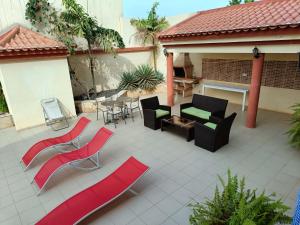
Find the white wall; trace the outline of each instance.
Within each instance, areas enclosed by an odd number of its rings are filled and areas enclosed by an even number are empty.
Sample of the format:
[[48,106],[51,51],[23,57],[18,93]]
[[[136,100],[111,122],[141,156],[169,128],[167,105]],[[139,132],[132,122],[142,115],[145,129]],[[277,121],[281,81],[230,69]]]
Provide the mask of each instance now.
[[[296,90],[284,88],[279,88],[262,86],[260,94],[259,108],[280,112],[287,113],[292,113],[291,106],[300,102],[300,90]],[[190,54],[192,63],[193,63],[195,72],[194,73],[195,76],[202,75],[202,58],[211,59],[219,59],[252,60],[252,54],[202,54],[198,53],[196,54]],[[242,100],[242,95],[238,93],[231,92],[219,90],[207,89],[206,94],[211,96],[228,99],[232,103],[241,104]],[[298,59],[296,54],[265,54],[265,61],[297,61]],[[250,86],[241,84],[224,82],[220,81],[205,80],[202,82],[212,82],[223,83],[229,85],[233,85]],[[201,84],[194,89],[195,93],[199,93],[201,90]],[[249,73],[248,76],[252,76]]]
[[[108,54],[100,54],[96,55],[95,65],[95,69],[96,85],[98,91],[113,89],[117,88],[121,76],[123,72],[128,71],[133,71],[136,66],[143,64],[147,64],[151,63],[151,52],[133,52],[131,53],[122,53],[115,56]],[[88,65],[88,61],[87,56],[72,56],[70,59],[71,66],[75,71],[76,75],[80,80],[84,84],[89,87],[92,87],[92,80],[90,72]],[[83,93],[82,87],[73,85],[73,87],[74,97]]]
[[[122,0],[77,0],[77,2],[81,4],[92,16],[96,17],[100,25],[114,29],[120,32],[120,19],[123,15],[123,11]],[[18,23],[30,27],[30,23],[25,19],[25,7],[28,1],[29,0],[0,0],[0,32],[13,24]],[[49,2],[59,9],[63,8],[62,7],[61,0],[49,0]]]
[[61,102],[66,113],[70,116],[74,116],[76,115],[72,91],[66,59],[51,59],[47,60],[41,60],[17,62],[0,62],[0,77],[10,113],[12,114],[17,130],[44,124],[44,118],[42,109],[40,102],[42,99],[54,97],[58,98]]

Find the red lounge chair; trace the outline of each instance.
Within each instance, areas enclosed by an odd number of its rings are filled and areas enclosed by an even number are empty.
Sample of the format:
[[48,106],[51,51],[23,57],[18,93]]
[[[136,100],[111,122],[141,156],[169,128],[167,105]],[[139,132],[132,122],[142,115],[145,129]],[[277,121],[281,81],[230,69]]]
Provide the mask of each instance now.
[[[54,156],[45,163],[40,169],[35,176],[33,181],[39,189],[38,195],[46,184],[49,179],[54,175],[56,171],[64,166],[69,165],[81,169],[89,170],[96,169],[100,167],[99,158],[100,149],[101,149],[111,136],[113,133],[109,130],[104,127],[100,129],[89,143],[77,150],[72,151],[58,154]],[[79,163],[84,160],[90,160],[95,166],[90,168],[82,167],[74,163]],[[96,160],[92,158],[96,156]]]
[[137,180],[141,178],[147,171],[150,168],[137,160],[133,157],[130,157],[127,161],[120,166],[117,170],[107,177],[94,185],[80,192],[67,200],[54,209],[38,222],[37,221],[36,225],[59,225],[63,224],[66,225],[70,225],[77,224],[84,219],[94,212],[98,210],[108,204],[128,190],[135,184]]
[[20,162],[22,166],[26,170],[36,157],[37,157],[39,153],[48,148],[63,145],[73,145],[74,147],[79,148],[79,137],[80,135],[90,122],[90,120],[85,117],[81,117],[77,123],[72,130],[71,130],[67,133],[61,136],[47,139],[40,141],[32,146],[29,150],[25,153]]

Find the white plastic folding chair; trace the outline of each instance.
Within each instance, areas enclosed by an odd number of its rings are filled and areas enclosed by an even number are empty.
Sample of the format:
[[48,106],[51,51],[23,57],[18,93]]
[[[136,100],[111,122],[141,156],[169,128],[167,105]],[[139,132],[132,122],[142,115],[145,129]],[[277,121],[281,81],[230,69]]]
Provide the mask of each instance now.
[[[47,98],[49,99],[45,99],[41,100],[41,104],[43,109],[45,120],[45,122],[47,126],[51,126],[52,129],[56,131],[59,130],[69,127],[69,124],[66,116],[64,115],[58,100],[57,98]],[[52,125],[63,122],[64,122],[64,125],[58,128],[56,128]]]

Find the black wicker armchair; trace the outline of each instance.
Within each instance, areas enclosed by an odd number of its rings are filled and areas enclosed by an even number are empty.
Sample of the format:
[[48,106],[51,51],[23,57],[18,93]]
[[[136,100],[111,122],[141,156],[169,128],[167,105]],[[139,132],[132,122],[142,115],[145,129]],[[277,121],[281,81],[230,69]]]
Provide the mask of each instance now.
[[196,94],[194,94],[192,99],[192,103],[188,103],[182,104],[180,106],[180,113],[181,117],[200,122],[206,122],[208,121],[210,116],[218,117],[223,119],[224,117],[228,102],[228,100],[213,97]]
[[144,122],[144,126],[148,127],[155,130],[160,129],[161,125],[161,119],[170,118],[171,114],[171,107],[159,104],[159,101],[157,96],[141,100],[142,110],[143,108]]
[[216,151],[223,146],[227,144],[228,144],[229,140],[230,132],[232,124],[237,114],[233,113],[228,117],[224,119],[220,119],[215,117],[211,117],[209,122],[203,124],[196,122],[195,125],[195,145],[199,147],[203,148],[212,152]]

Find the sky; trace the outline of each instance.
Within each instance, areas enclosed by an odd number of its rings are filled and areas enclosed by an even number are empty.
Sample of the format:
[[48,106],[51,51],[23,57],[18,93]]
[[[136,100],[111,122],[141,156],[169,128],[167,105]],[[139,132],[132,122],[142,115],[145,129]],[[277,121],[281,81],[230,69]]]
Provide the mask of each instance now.
[[[221,7],[228,5],[229,0],[158,0],[159,4],[158,11],[159,16],[171,16],[189,13],[192,13],[203,10]],[[123,0],[124,16],[130,18],[141,18],[146,16],[155,0]]]

